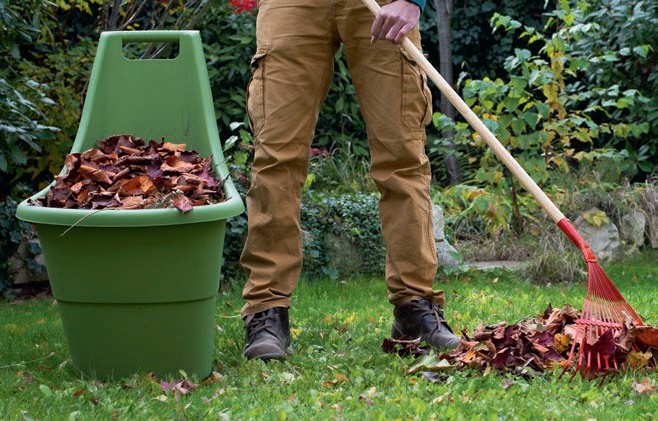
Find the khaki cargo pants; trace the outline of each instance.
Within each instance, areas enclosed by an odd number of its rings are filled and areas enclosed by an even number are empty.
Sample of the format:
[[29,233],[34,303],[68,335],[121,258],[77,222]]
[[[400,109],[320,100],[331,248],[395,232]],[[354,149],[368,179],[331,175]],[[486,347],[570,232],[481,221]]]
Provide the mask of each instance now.
[[[299,216],[302,186],[306,178],[310,147],[321,104],[327,94],[332,78],[334,53],[342,42],[362,115],[366,123],[371,159],[371,175],[381,193],[379,207],[383,235],[387,252],[386,279],[390,303],[397,304],[423,298],[443,304],[443,292],[431,290],[437,267],[429,192],[430,174],[429,162],[424,152],[426,126],[431,120],[431,98],[424,74],[402,52],[400,47],[387,41],[370,42],[373,16],[360,0],[260,0],[257,21],[257,50],[252,62],[252,79],[248,88],[247,108],[255,138],[256,148],[252,171],[252,183],[246,198],[248,217],[248,235],[240,262],[249,274],[243,293],[243,316],[278,306],[288,307],[301,271],[302,253]],[[418,29],[408,36],[420,46]]]

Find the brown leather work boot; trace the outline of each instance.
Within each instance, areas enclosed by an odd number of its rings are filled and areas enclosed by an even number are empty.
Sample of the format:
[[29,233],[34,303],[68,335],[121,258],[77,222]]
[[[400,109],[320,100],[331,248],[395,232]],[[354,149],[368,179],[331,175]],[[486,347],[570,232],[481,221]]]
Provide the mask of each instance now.
[[285,358],[290,352],[290,332],[288,314],[288,308],[284,307],[274,307],[259,313],[249,315],[244,318],[246,337],[243,355],[248,359],[253,359],[255,358],[264,360]]
[[434,304],[427,300],[415,300],[394,307],[394,315],[395,319],[393,323],[391,338],[395,339],[399,339],[405,336],[413,338],[419,338],[433,347],[442,350],[450,350],[456,348],[460,342],[460,337],[455,335],[450,327],[444,319],[442,309],[438,304]]

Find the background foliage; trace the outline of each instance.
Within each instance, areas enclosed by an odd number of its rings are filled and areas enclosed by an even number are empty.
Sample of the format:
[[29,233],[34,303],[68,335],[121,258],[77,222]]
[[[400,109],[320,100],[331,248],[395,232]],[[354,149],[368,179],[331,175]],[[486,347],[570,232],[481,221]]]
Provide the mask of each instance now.
[[[568,187],[622,186],[635,183],[653,183],[658,164],[658,75],[656,59],[658,4],[650,1],[596,0],[551,0],[543,2],[489,0],[481,2],[458,2],[453,9],[452,26],[454,73],[460,75],[456,88],[537,181],[560,201]],[[255,50],[255,10],[222,0],[196,1],[27,0],[20,2],[0,0],[0,199],[4,210],[49,182],[59,170],[75,136],[99,32],[108,29],[130,30],[195,28],[201,30],[221,136],[233,174],[244,194],[248,185],[251,140],[245,114],[245,89],[250,76],[250,59]],[[437,113],[428,131],[428,152],[435,175],[434,198],[446,208],[449,232],[456,240],[477,236],[485,240],[525,234],[542,219],[534,204],[459,117],[454,123]],[[306,191],[337,195],[376,192],[368,176],[368,153],[364,127],[343,53],[340,49],[336,53],[334,81],[318,121],[313,147],[321,155],[312,157]],[[441,137],[446,128],[453,128],[463,184],[448,188],[442,159],[447,140]],[[429,2],[420,24],[425,52],[438,67],[438,39],[433,2]],[[234,266],[247,223],[243,215],[231,221],[231,233],[239,240],[227,248],[227,267]],[[16,247],[16,239],[24,235],[16,225],[3,226],[3,263]],[[165,52],[162,46],[154,46],[139,54],[157,55]],[[440,95],[434,92],[435,110]]]

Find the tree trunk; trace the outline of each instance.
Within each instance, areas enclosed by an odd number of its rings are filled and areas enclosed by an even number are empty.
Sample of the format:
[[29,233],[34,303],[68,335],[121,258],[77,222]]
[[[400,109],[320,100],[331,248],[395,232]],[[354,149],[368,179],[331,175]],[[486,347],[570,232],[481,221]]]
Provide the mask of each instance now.
[[[439,72],[448,84],[453,85],[452,57],[451,38],[451,26],[452,0],[434,0],[434,4],[436,11],[436,22],[439,39],[440,67]],[[444,160],[446,171],[451,185],[459,184],[462,180],[458,162],[456,155],[456,148],[453,141],[454,137],[454,131],[450,130],[441,134],[447,139],[447,150]],[[445,115],[454,121],[455,113],[454,107],[442,93],[441,95],[440,110]]]

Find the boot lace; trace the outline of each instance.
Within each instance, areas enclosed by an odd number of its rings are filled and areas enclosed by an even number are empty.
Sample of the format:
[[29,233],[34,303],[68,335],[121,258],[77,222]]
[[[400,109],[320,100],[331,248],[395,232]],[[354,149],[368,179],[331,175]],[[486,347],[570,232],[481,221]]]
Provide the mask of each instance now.
[[273,309],[262,312],[254,314],[251,318],[247,320],[247,329],[249,338],[253,338],[256,334],[264,330],[267,330],[273,327],[275,322],[277,321],[277,315],[274,309]]

